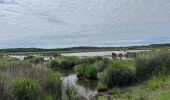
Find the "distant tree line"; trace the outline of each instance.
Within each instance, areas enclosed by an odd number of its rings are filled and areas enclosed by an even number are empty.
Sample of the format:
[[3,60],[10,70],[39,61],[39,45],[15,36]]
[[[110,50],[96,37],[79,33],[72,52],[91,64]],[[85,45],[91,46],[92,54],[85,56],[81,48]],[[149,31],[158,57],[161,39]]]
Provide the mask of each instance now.
[[153,44],[145,46],[145,45],[140,46],[136,46],[122,47],[80,47],[64,48],[51,49],[35,48],[13,48],[7,49],[9,48],[5,49],[0,49],[0,53],[4,53],[19,52],[43,52],[58,51],[79,51],[83,50],[81,51],[88,50],[86,51],[91,50],[129,50],[140,49],[144,49],[159,48],[168,48],[170,47],[170,43],[165,43],[167,44]]

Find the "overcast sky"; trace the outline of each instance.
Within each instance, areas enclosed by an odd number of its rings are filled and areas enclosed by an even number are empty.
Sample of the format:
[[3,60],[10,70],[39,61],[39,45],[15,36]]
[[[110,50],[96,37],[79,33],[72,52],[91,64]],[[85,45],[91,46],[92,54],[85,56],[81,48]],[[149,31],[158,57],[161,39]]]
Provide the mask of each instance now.
[[51,48],[69,47],[78,46],[123,46],[138,45],[154,43],[170,43],[170,0],[0,0],[0,48],[32,47]]

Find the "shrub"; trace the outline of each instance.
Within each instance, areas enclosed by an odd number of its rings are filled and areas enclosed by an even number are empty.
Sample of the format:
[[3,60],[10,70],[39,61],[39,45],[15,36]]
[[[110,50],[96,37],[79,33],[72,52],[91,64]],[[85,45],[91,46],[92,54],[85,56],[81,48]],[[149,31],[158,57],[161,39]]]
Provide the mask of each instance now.
[[60,98],[62,95],[62,80],[61,82],[60,77],[58,73],[49,72],[47,75],[47,76],[44,83],[44,89],[47,93],[51,94],[51,95],[54,99],[54,100],[58,99],[56,100],[60,99]]
[[103,83],[99,82],[97,85],[97,90],[100,91],[107,91],[107,85]]
[[10,89],[12,94],[16,100],[33,100],[37,99],[40,92],[40,85],[38,81],[30,79],[16,79],[18,80],[13,80],[10,85]]

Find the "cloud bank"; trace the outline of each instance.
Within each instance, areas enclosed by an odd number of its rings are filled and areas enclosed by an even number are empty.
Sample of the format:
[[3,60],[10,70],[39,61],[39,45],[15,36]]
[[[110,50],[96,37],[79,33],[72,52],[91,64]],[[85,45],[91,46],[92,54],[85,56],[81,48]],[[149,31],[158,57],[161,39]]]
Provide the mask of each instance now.
[[170,4],[170,0],[0,0],[0,48],[27,47],[57,48],[61,47],[84,46],[122,46],[137,45],[155,43],[165,43],[170,42]]

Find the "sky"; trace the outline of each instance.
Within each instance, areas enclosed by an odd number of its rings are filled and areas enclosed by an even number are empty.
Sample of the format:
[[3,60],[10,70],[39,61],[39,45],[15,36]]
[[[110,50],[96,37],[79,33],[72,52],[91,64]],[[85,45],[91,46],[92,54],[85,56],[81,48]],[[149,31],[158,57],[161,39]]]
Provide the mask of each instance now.
[[138,45],[143,45],[161,43],[170,43],[170,0],[0,0],[0,48],[27,48],[31,47],[44,48],[63,48],[67,47],[88,46],[111,47],[127,46]]

